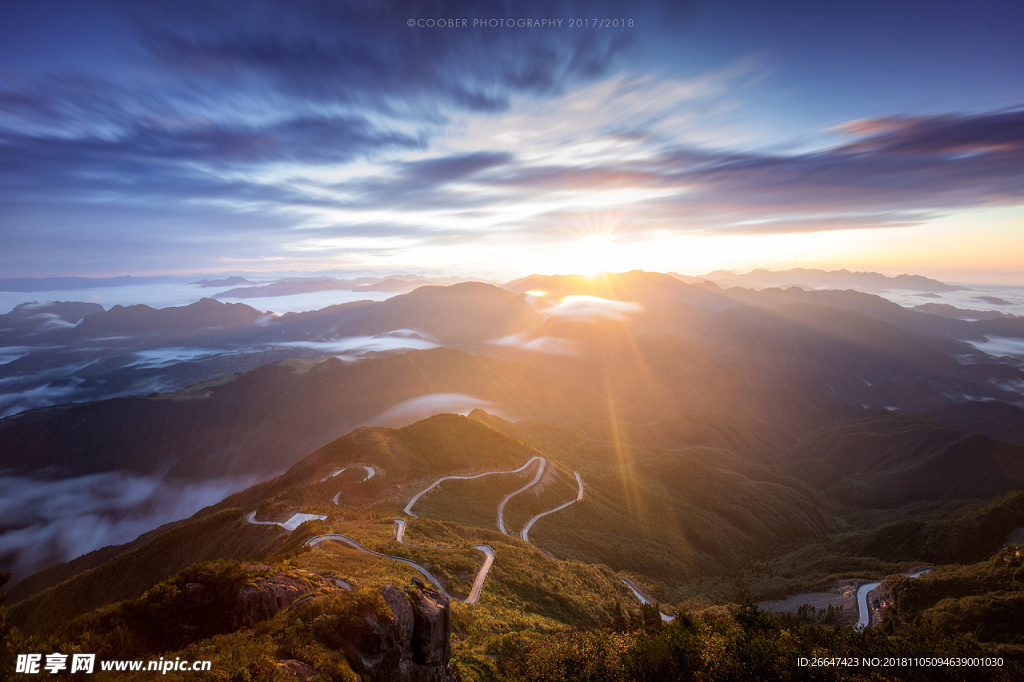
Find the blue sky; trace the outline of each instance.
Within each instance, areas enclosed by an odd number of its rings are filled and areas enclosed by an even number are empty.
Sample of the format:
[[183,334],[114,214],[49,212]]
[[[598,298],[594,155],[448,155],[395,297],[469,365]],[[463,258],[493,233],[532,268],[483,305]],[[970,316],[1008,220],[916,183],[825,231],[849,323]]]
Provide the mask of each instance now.
[[[10,2],[0,5],[0,267],[5,276],[86,275],[283,270],[425,271],[490,276],[632,268],[701,272],[723,267],[844,266],[941,274],[958,270],[1016,272],[1024,261],[1024,75],[1023,6],[1017,2],[471,2],[108,2]],[[562,26],[473,27],[474,20],[562,19]],[[408,27],[409,19],[465,19],[467,28]],[[572,19],[619,19],[619,27],[569,27]]]

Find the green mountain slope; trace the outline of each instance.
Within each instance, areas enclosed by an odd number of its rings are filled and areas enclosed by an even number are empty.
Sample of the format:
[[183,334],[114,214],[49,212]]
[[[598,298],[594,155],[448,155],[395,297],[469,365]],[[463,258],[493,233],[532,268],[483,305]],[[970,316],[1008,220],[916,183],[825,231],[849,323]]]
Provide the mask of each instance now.
[[[732,611],[711,615],[706,598],[728,602],[746,595],[780,596],[843,576],[881,577],[921,563],[950,564],[986,557],[1008,532],[1024,524],[1024,492],[1013,490],[1015,446],[964,432],[932,418],[909,418],[873,410],[799,440],[775,425],[722,414],[693,414],[643,423],[578,421],[560,425],[528,420],[514,423],[477,410],[469,417],[441,414],[402,428],[363,427],[316,449],[281,475],[236,494],[186,520],[148,534],[133,543],[33,577],[17,594],[9,617],[37,646],[82,646],[85,641],[139,655],[195,654],[199,647],[221,662],[243,655],[273,661],[287,655],[328,667],[334,649],[310,634],[312,649],[294,646],[303,608],[283,611],[253,631],[237,625],[190,631],[194,608],[183,595],[197,574],[205,581],[265,581],[276,575],[300,576],[337,614],[387,584],[403,586],[426,575],[452,597],[454,661],[469,679],[511,674],[501,648],[539,633],[588,637],[609,624],[638,621],[627,613],[640,604],[621,578],[627,576],[658,599],[718,623]],[[940,626],[960,614],[983,629],[990,644],[1013,645],[993,624],[1016,606],[1015,570],[974,584],[960,577],[975,570],[950,566],[935,574],[947,581],[920,595],[894,580],[893,593],[908,595],[900,608],[901,628],[914,628],[917,616]],[[118,644],[117,628],[147,609],[172,607],[185,625]],[[970,479],[949,464],[959,456],[978,462]],[[911,476],[922,478],[921,494],[897,497]],[[479,602],[465,604],[480,579]],[[518,534],[533,517],[528,543]],[[299,512],[310,520],[284,527]],[[507,531],[496,528],[499,509]],[[220,569],[195,567],[212,560]],[[877,647],[869,637],[856,646]],[[954,646],[938,639],[928,646]]]
[[806,480],[827,496],[848,505],[874,507],[896,507],[922,500],[985,499],[1024,487],[1024,447],[963,430],[929,417],[903,417],[881,410],[871,410],[857,417],[825,428],[805,439],[793,450],[791,456]]
[[[279,477],[239,493],[187,520],[126,547],[125,551],[20,603],[15,610],[29,629],[45,629],[42,605],[65,603],[62,614],[82,612],[119,599],[138,597],[150,584],[197,561],[223,557],[256,560],[297,549],[299,541],[313,533],[343,532],[388,554],[406,554],[424,550],[394,543],[391,518],[401,516],[405,502],[443,476],[514,470],[535,457],[543,457],[550,471],[533,490],[508,500],[509,536],[497,533],[494,520],[501,498],[530,481],[534,468],[520,475],[498,474],[472,481],[447,481],[419,502],[416,511],[423,520],[410,519],[410,535],[420,533],[419,544],[463,544],[496,542],[544,557],[516,536],[528,518],[576,498],[575,470],[582,475],[584,494],[582,501],[537,521],[530,540],[560,558],[604,565],[672,584],[714,567],[733,566],[771,546],[820,535],[830,524],[826,509],[807,490],[728,450],[696,447],[674,451],[656,447],[619,452],[600,445],[552,454],[538,450],[477,420],[453,415],[440,415],[400,429],[362,428],[315,451]],[[326,521],[310,521],[292,534],[276,526],[254,526],[245,519],[252,510],[260,522],[285,522],[295,512],[325,515]],[[425,538],[420,524],[433,518],[446,524],[440,538]],[[380,472],[363,482],[360,466]],[[706,443],[714,432],[702,428],[700,439]],[[37,590],[45,586],[38,577],[32,583]]]

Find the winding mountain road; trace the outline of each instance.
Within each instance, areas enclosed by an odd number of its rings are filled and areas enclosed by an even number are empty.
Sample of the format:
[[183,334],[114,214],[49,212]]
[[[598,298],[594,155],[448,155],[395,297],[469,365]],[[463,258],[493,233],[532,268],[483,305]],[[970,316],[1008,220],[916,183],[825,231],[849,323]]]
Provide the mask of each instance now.
[[504,533],[502,514],[504,506],[508,499],[536,483],[547,462],[546,457],[534,456],[518,469],[510,470],[491,471],[478,474],[465,476],[455,475],[441,477],[429,486],[418,493],[409,501],[403,511],[406,515],[416,518],[420,518],[411,510],[415,503],[424,495],[446,480],[470,480],[492,475],[503,474],[515,474],[524,471],[535,461],[541,461],[540,470],[534,480],[523,488],[509,495],[500,503],[498,516],[499,526]]
[[409,543],[405,541],[406,520],[398,518],[394,519],[395,525],[395,540],[401,544],[405,544],[411,546],[434,548],[455,549],[462,548],[458,545],[429,545],[421,543]]
[[[477,603],[482,592],[483,584],[495,558],[495,551],[488,545],[472,545],[473,548],[485,553],[485,561],[477,575],[470,593],[465,603],[471,605]],[[427,545],[415,543],[409,543],[405,542],[406,519],[394,519],[396,525],[395,530],[395,538],[397,542],[411,546],[451,549],[458,549],[460,546],[438,545]]]
[[547,511],[542,512],[529,519],[523,528],[520,534],[521,538],[526,542],[530,542],[529,537],[529,532],[532,527],[539,519],[543,517],[561,510],[582,500],[584,495],[583,483],[580,474],[574,470],[574,474],[578,485],[578,493],[577,497],[561,505]]
[[[641,590],[641,588],[632,581],[630,579],[620,576],[620,580],[625,584],[642,603],[655,606],[654,602],[647,597]],[[674,620],[674,616],[670,616],[659,611],[659,614],[661,618],[662,622],[670,622]]]
[[[362,468],[367,472],[365,477],[359,482],[361,484],[366,482],[377,474],[377,471],[375,467],[367,465],[352,465],[350,466],[346,466],[319,480],[318,482],[323,482],[339,475],[350,468]],[[340,490],[332,499],[334,505],[338,506],[341,492]]]
[[[870,623],[870,618],[871,614],[867,602],[867,598],[869,593],[880,586],[884,581],[880,582],[868,583],[860,586],[857,591],[858,619],[855,629],[860,631],[866,628]],[[903,574],[907,577],[916,578],[925,573],[929,572],[932,568],[925,568],[909,574]]]
[[[285,522],[259,521],[255,518],[257,511],[253,511],[246,518],[247,522],[254,525],[275,525],[289,531],[293,531],[300,525],[306,521],[311,520],[325,520],[328,516],[304,513],[296,513]],[[359,483],[364,483],[377,474],[376,468],[368,465],[354,465],[341,468],[317,481],[317,483],[321,483],[339,475],[350,468],[356,467],[365,469],[366,475]],[[335,505],[339,504],[340,491],[334,496],[333,501]]]
[[472,547],[484,553],[486,558],[482,567],[478,572],[470,593],[465,603],[469,605],[476,604],[481,595],[484,581],[495,559],[495,551],[488,545],[473,545]]
[[535,459],[539,459],[540,463],[536,474],[532,480],[519,489],[505,496],[499,503],[497,517],[497,523],[499,530],[503,533],[508,534],[504,522],[504,511],[507,504],[512,498],[527,490],[537,484],[543,475],[547,464],[547,459],[543,458],[533,457],[527,465]]
[[[414,518],[420,518],[411,510],[418,500],[446,480],[470,480],[498,474],[516,474],[522,472],[538,461],[537,470],[533,478],[525,485],[503,497],[498,506],[497,525],[502,533],[508,534],[504,521],[505,507],[511,499],[535,486],[545,474],[548,459],[535,455],[519,468],[511,470],[490,471],[472,475],[453,475],[441,477],[415,495],[404,508],[404,513]],[[327,541],[336,541],[367,554],[403,563],[412,567],[433,583],[448,599],[452,598],[434,575],[411,559],[382,553],[368,548],[347,535],[334,533],[312,537],[305,542],[305,546],[316,546]],[[484,563],[478,571],[469,595],[464,603],[469,605],[476,604],[480,598],[485,580],[495,560],[495,551],[488,544],[470,546],[485,555]],[[523,540],[529,543],[529,531],[539,519],[563,509],[583,499],[584,493],[583,481],[579,473],[574,471],[579,493],[575,498],[552,509],[542,512],[529,519],[520,534]],[[295,514],[285,523],[255,521],[257,511],[253,511],[246,517],[249,523],[260,525],[276,525],[291,531],[307,520],[328,518],[325,516],[300,513]],[[395,540],[402,544],[435,548],[458,549],[458,546],[411,545],[405,541],[406,519],[395,519]],[[353,465],[363,467],[368,472],[360,483],[364,483],[377,473],[376,468],[365,465]],[[322,482],[339,475],[351,467],[346,466],[317,481]],[[632,584],[622,579],[644,603],[648,603]],[[333,498],[334,504],[338,504],[340,492]],[[669,618],[662,613],[662,619]]]
[[[328,534],[314,537],[306,542],[304,546],[315,546],[329,540],[337,541],[347,545],[352,548],[382,558],[390,559],[410,565],[430,580],[447,598],[452,599],[435,576],[417,563],[407,558],[384,554],[368,548],[346,535],[340,534]],[[482,552],[485,556],[484,564],[478,571],[469,595],[464,603],[472,605],[477,603],[481,595],[484,582],[495,558],[495,551],[488,545],[473,545],[472,548]],[[400,543],[405,544],[404,538],[405,520],[395,520],[401,522],[396,533],[396,538]]]
[[311,520],[325,520],[328,516],[303,513],[296,513],[285,522],[263,521],[257,521],[255,518],[257,511],[253,510],[246,518],[247,522],[254,525],[275,525],[289,531],[293,531],[300,525],[306,521]]
[[440,592],[450,599],[449,595],[435,576],[415,562],[409,559],[402,557],[384,554],[368,548],[346,535],[340,534],[329,534],[312,537],[304,543],[304,546],[316,546],[327,541],[336,541],[345,544],[354,549],[379,557],[401,562],[410,566],[417,570],[435,585]]
[[870,618],[870,612],[867,605],[867,594],[881,585],[881,581],[862,585],[858,588],[856,597],[857,601],[859,614],[858,621],[855,627],[856,630],[862,630],[869,624]]
[[377,473],[374,467],[367,465],[350,465],[337,470],[329,475],[322,478],[317,482],[323,482],[338,475],[351,468],[363,468],[367,473],[365,477],[359,483],[364,483],[371,478]]

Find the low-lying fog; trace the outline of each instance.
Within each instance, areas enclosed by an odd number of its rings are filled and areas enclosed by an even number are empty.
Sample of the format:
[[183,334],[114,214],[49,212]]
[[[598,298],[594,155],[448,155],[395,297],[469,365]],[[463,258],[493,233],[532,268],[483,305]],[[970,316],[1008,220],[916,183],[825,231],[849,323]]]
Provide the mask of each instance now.
[[0,570],[10,571],[14,582],[48,566],[68,560],[105,546],[129,542],[144,533],[168,522],[187,518],[197,511],[257,482],[253,477],[226,479],[184,484],[125,472],[107,472],[82,477],[49,479],[25,476],[0,476]]
[[[0,314],[7,313],[20,304],[32,301],[80,301],[100,304],[108,309],[116,305],[144,304],[156,308],[183,306],[234,288],[230,286],[206,288],[184,283],[156,284],[88,288],[82,289],[24,292],[0,291]],[[241,302],[260,310],[271,310],[284,313],[318,310],[328,306],[361,300],[382,301],[404,292],[330,290],[280,296],[252,298],[220,298],[227,303]]]
[[1009,356],[1020,360],[1024,360],[1024,338],[992,337],[987,337],[985,341],[976,341],[970,342],[973,346],[990,355],[997,356]]
[[970,290],[962,290],[942,292],[926,292],[903,290],[880,291],[879,295],[899,305],[912,308],[927,303],[947,304],[965,310],[992,311],[1024,317],[1024,287],[981,285],[970,284]]
[[[119,471],[71,478],[48,478],[41,476],[0,474],[0,571],[10,571],[15,582],[42,569],[108,545],[125,543],[165,523],[189,517],[197,511],[273,475],[218,479],[197,483],[186,483]],[[507,418],[516,418],[492,401],[461,393],[437,393],[424,395],[397,404],[369,420],[365,424],[400,427],[441,412],[467,414],[477,407]]]
[[[248,348],[165,347],[126,351],[116,346],[91,349],[96,355],[89,361],[50,367],[33,373],[9,371],[10,376],[0,377],[0,418],[31,409],[66,403],[178,390],[189,385],[287,358],[336,355],[348,361],[374,352],[432,349],[440,345],[428,335],[412,330],[396,330],[374,336],[349,336],[320,341],[294,341],[274,343]],[[203,363],[201,372],[193,363]],[[73,354],[81,356],[83,348]],[[109,379],[116,373],[116,382]]]

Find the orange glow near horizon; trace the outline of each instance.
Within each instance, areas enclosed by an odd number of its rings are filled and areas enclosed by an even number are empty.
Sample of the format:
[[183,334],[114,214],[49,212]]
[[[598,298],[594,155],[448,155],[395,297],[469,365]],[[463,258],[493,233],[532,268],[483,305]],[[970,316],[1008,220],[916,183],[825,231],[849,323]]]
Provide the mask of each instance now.
[[293,277],[306,272],[423,273],[427,265],[430,275],[474,277],[500,282],[535,274],[575,274],[585,276],[633,270],[699,275],[722,269],[742,273],[755,269],[784,270],[793,268],[840,269],[880,272],[887,275],[917,274],[955,282],[985,282],[1024,285],[1024,209],[1016,206],[972,210],[913,226],[778,234],[680,234],[668,229],[640,231],[627,223],[619,212],[600,211],[578,217],[557,239],[548,234],[536,240],[525,240],[514,233],[491,233],[459,244],[421,245],[382,252],[339,255],[307,251],[293,257],[221,258],[216,267],[141,271],[77,272],[39,272],[35,276],[198,276],[228,274],[290,273]]
[[701,275],[718,269],[745,272],[755,269],[784,270],[793,268],[842,269],[879,272],[889,275],[908,273],[940,278],[1024,284],[1024,211],[1016,206],[972,211],[970,218],[962,214],[911,226],[798,233],[711,235],[679,235],[666,230],[635,234],[611,229],[612,220],[598,229],[571,231],[570,239],[525,253],[518,277],[526,273],[595,275],[601,272],[651,271]]

